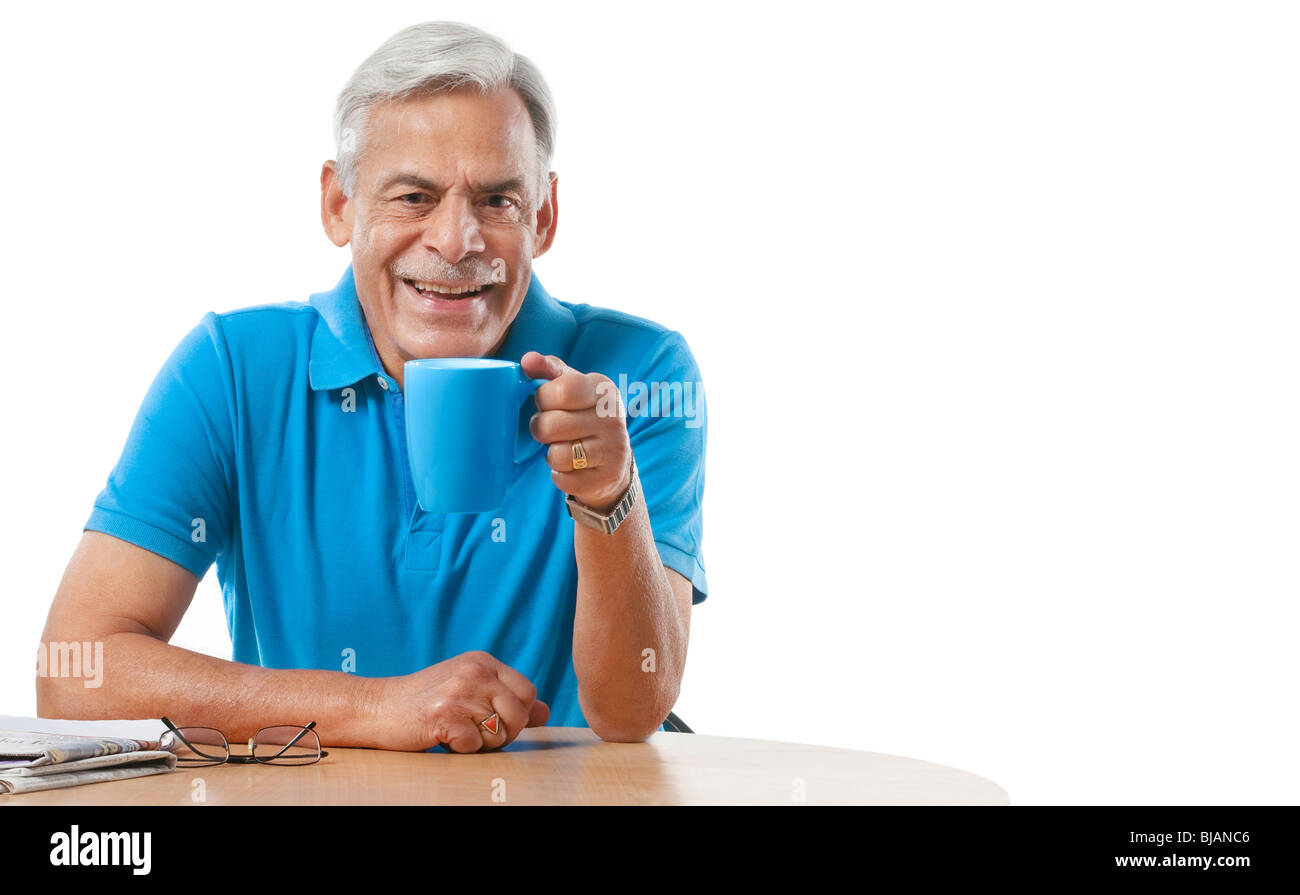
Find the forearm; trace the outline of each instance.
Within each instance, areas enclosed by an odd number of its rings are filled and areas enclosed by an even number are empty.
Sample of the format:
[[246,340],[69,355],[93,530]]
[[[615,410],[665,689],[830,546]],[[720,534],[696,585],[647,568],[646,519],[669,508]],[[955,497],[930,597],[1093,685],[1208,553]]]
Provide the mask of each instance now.
[[622,741],[643,739],[655,730],[675,704],[685,664],[688,631],[657,550],[644,501],[640,501],[615,534],[609,535],[581,525],[575,525],[574,538],[578,572],[577,604],[574,627],[573,660],[579,683],[579,702],[587,722],[602,738]]
[[192,652],[143,633],[119,632],[103,636],[103,665],[101,686],[87,688],[85,679],[55,676],[37,677],[38,714],[44,717],[99,719],[167,717],[179,726],[206,726],[220,730],[233,742],[249,739],[260,727],[282,724],[300,725],[315,720],[322,743],[340,746],[374,746],[376,712],[379,708],[377,680],[358,677],[340,671],[267,669]]

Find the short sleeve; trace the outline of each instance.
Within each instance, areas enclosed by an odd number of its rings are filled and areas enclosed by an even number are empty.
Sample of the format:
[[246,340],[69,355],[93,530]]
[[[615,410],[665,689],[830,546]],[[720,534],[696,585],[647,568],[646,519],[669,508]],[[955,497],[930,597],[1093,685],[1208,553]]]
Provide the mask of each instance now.
[[681,334],[670,331],[658,339],[648,353],[635,380],[619,384],[625,402],[628,432],[657,547],[663,563],[693,583],[693,603],[702,602],[708,594],[702,550],[703,528],[702,502],[704,489],[707,430],[703,385],[695,359]]
[[113,535],[171,560],[201,579],[209,568],[229,547],[235,520],[233,388],[227,351],[217,315],[210,313],[179,343],[155,378],[138,411],[123,451],[83,528]]

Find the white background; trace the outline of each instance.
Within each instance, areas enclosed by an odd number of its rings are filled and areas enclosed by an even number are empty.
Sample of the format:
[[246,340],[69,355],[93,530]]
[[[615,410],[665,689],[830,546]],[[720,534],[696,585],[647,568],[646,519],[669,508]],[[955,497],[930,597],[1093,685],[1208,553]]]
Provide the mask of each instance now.
[[[710,415],[705,550],[711,597],[694,611],[688,673],[678,712],[701,733],[829,744],[906,755],[967,769],[1001,783],[1015,803],[1295,803],[1300,429],[1297,412],[1300,17],[1288,4],[1177,2],[646,5],[478,3],[250,4],[21,7],[1,34],[4,287],[3,620],[0,624],[0,713],[34,714],[33,652],[59,579],[156,369],[203,312],[305,297],[334,285],[349,259],[319,228],[318,169],[332,152],[332,100],[358,62],[400,27],[433,17],[465,20],[499,34],[541,65],[559,102],[560,231],[537,273],[557,298],[627,309],[682,331],[707,382]],[[174,642],[228,658],[229,645],[213,570]]]

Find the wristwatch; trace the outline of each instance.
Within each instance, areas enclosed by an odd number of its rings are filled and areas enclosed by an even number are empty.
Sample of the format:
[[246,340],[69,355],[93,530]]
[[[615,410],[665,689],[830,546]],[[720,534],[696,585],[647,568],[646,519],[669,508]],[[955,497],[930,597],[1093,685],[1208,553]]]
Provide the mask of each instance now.
[[613,534],[627,517],[635,506],[640,494],[639,478],[635,462],[633,459],[631,482],[627,490],[619,501],[606,513],[596,511],[578,501],[571,495],[566,495],[565,504],[571,518],[576,522],[601,531],[607,534]]

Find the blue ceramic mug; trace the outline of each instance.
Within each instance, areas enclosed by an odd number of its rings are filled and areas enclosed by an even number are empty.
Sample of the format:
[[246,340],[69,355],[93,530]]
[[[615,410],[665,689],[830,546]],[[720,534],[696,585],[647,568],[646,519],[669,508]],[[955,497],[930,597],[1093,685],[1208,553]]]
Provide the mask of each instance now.
[[405,416],[408,453],[414,488],[421,508],[432,513],[473,513],[494,511],[502,507],[512,475],[520,409],[524,401],[548,380],[526,378],[519,363],[487,358],[432,358],[407,361],[404,365]]

